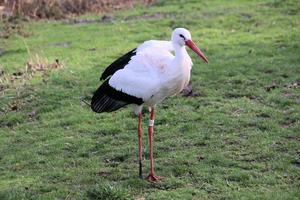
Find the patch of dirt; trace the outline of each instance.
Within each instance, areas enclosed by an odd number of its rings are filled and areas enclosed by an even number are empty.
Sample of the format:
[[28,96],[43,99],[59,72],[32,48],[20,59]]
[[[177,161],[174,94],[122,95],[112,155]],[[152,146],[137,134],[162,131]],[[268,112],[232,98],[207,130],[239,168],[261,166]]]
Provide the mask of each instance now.
[[182,96],[187,97],[196,97],[200,96],[200,93],[193,91],[193,87],[191,81],[181,92]]
[[193,145],[198,147],[202,147],[207,146],[207,143],[204,141],[198,141],[193,144]]
[[269,92],[277,88],[279,88],[279,85],[274,82],[272,84],[265,87],[266,91]]
[[65,25],[66,24],[77,25],[84,25],[94,23],[112,23],[117,20],[114,16],[110,15],[104,15],[100,18],[96,19],[68,19],[64,20]]
[[241,16],[247,19],[251,19],[252,17],[252,15],[248,13],[240,13]]
[[124,18],[118,18],[112,15],[104,15],[100,18],[96,19],[68,19],[64,20],[64,22],[65,24],[82,25],[94,23],[112,23],[116,21],[137,21],[144,20],[157,19],[161,19],[175,17],[175,14],[171,13],[166,13],[159,12],[152,14],[146,13],[142,15],[129,16]]
[[88,51],[96,51],[98,49],[96,48],[89,48]]
[[100,23],[101,21],[101,19],[67,19],[63,21],[65,24],[76,25],[82,25],[94,23]]
[[285,138],[289,140],[291,140],[300,141],[300,136],[286,136]]
[[265,113],[261,113],[255,116],[265,118],[270,118],[271,116],[269,114]]
[[233,92],[227,92],[226,94],[225,92],[225,97],[228,98],[238,98],[247,97],[247,95]]
[[199,155],[198,157],[197,155],[197,160],[200,161],[204,160],[206,158],[203,156]]
[[274,142],[271,146],[273,148],[277,151],[284,152],[288,152],[287,143],[286,141],[282,140],[283,141],[278,141]]
[[103,15],[101,19],[101,22],[106,23],[112,23],[115,19],[115,17],[110,15]]
[[284,128],[288,128],[294,125],[297,121],[297,120],[292,118],[288,118],[282,123],[282,127]]
[[229,145],[240,145],[240,142],[238,141],[227,138],[226,137],[223,141],[226,146]]
[[278,84],[274,82],[272,84],[265,87],[266,91],[269,92],[277,88],[283,87],[286,88],[291,89],[295,89],[299,88],[299,83],[295,82],[290,83],[286,84],[285,84],[282,86],[281,86]]
[[66,48],[70,47],[71,43],[72,42],[63,42],[59,43],[55,43],[49,44],[52,46]]
[[133,16],[129,16],[125,18],[124,17],[124,21],[132,21],[141,20],[158,19],[171,18],[176,16],[176,14],[172,13],[168,13],[159,12],[152,14],[146,13],[142,15]]
[[112,174],[109,172],[100,171],[95,174],[98,176],[104,177],[108,177]]
[[300,168],[300,161],[298,160],[294,160],[296,161],[291,162],[291,164],[299,168]]
[[275,72],[273,69],[266,69],[262,71],[267,74],[271,74]]
[[257,98],[257,97],[253,95],[248,95],[250,96],[245,96],[249,99],[252,100],[256,100]]
[[284,87],[291,89],[297,89],[299,86],[300,85],[296,82],[292,82],[294,83],[285,84]]

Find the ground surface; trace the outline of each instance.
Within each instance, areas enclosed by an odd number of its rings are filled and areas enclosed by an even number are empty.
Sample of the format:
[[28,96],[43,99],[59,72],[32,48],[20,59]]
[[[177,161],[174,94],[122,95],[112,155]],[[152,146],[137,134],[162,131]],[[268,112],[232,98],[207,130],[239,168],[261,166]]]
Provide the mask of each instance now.
[[[27,34],[13,35],[9,39],[0,38],[0,92],[0,199],[300,199],[300,175],[300,88],[300,5],[296,1],[242,1],[204,1],[161,1],[150,7],[118,12],[100,20],[93,16],[85,16],[73,21],[47,21],[27,22],[22,29]],[[210,64],[206,65],[191,52],[194,63],[192,79],[194,89],[201,96],[191,97],[171,97],[159,106],[156,121],[154,151],[157,174],[166,177],[163,182],[154,185],[138,178],[137,147],[137,120],[129,107],[118,112],[98,115],[91,112],[88,107],[80,102],[81,98],[92,94],[99,84],[99,77],[104,68],[120,55],[137,46],[140,42],[152,38],[168,40],[173,27],[187,27],[192,33],[194,40],[209,58]],[[34,63],[49,63],[48,68],[53,68],[55,58],[61,63],[56,69],[33,73],[24,73],[26,62],[31,59],[34,68],[39,68]],[[145,177],[148,169],[148,154],[146,128],[148,113],[144,115],[144,155]]]

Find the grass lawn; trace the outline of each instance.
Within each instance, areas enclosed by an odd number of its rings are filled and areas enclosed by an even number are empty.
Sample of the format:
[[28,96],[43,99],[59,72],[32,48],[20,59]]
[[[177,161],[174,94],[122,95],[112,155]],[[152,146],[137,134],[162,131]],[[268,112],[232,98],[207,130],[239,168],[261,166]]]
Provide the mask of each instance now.
[[[144,7],[112,13],[108,20],[100,21],[98,16],[88,15],[77,18],[74,22],[70,21],[35,21],[23,23],[24,36],[16,34],[7,39],[0,38],[0,86],[0,199],[207,199],[300,199],[300,3],[296,0],[237,0],[227,1],[223,0],[201,1],[197,0],[179,1],[159,1],[151,7]],[[155,39],[169,40],[171,32],[174,27],[186,27],[191,31],[193,39],[208,57],[210,64],[206,65],[190,50],[194,63],[192,74],[193,89],[201,95],[194,97],[174,96],[158,105],[154,141],[154,155],[157,174],[165,177],[164,181],[154,184],[138,179],[138,164],[137,119],[133,114],[130,106],[115,113],[95,114],[80,99],[90,95],[100,85],[99,78],[104,68],[121,55],[135,47],[144,40]],[[62,66],[56,69],[30,74],[24,73],[26,62],[31,59],[37,62],[36,54],[44,62],[53,63],[56,58]],[[144,111],[144,177],[149,169],[147,128],[148,112]],[[0,32],[5,25],[0,24]]]

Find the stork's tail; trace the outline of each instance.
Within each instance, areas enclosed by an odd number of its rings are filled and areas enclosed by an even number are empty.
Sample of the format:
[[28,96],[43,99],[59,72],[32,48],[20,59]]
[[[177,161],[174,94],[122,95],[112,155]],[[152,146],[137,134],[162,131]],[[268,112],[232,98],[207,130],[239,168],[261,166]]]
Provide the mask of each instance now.
[[108,84],[108,80],[107,80],[97,89],[92,98],[91,105],[91,109],[95,112],[99,113],[104,112],[111,112],[120,109],[120,108],[125,106],[130,103],[115,99],[113,94],[113,90],[116,90]]

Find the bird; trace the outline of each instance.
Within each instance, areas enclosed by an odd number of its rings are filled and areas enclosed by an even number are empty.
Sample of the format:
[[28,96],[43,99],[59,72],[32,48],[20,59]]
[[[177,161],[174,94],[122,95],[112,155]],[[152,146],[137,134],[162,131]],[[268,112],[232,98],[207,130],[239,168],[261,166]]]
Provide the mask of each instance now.
[[91,108],[95,113],[111,112],[115,111],[127,105],[132,104],[135,112],[138,117],[138,150],[139,172],[139,177],[143,179],[142,164],[142,109],[144,105],[149,108],[150,115],[148,127],[150,171],[146,179],[151,182],[157,182],[163,179],[163,177],[157,176],[154,171],[153,145],[154,123],[156,111],[156,105],[161,102],[166,98],[180,93],[183,89],[189,83],[191,70],[193,63],[186,49],[188,47],[208,64],[208,60],[202,51],[196,45],[193,41],[190,32],[184,28],[175,28],[172,33],[170,41],[154,40],[146,41],[137,47],[128,52],[116,60],[105,69],[100,78],[104,81],[94,93],[91,102]]

